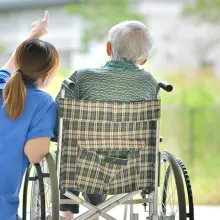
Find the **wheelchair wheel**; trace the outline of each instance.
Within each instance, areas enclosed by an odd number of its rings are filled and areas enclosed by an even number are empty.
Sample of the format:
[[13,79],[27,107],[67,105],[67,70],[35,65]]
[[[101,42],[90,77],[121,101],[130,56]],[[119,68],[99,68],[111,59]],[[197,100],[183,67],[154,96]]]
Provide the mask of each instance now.
[[[46,220],[45,205],[45,195],[44,184],[43,173],[41,169],[41,165],[39,164],[35,164],[34,176],[32,184],[31,195],[30,214],[30,219],[37,220],[39,219]],[[44,163],[44,162],[45,161],[41,162]]]
[[32,165],[30,165],[27,170],[25,176],[24,184],[23,195],[22,213],[22,220],[26,220],[29,219],[28,216],[28,207],[27,207],[29,202],[28,199],[29,180],[31,171],[32,169]]
[[160,184],[158,194],[159,197],[158,202],[159,220],[186,220],[186,206],[184,188],[181,172],[180,168],[177,161],[173,155],[167,151],[162,151],[160,157],[160,162],[161,160],[160,169]]
[[186,191],[187,192],[186,197],[187,210],[187,214],[186,215],[189,220],[194,220],[194,209],[193,196],[192,189],[190,181],[189,175],[186,168],[185,164],[179,159],[177,159],[177,161],[181,169],[183,177],[185,184],[184,183]]
[[36,164],[35,166],[32,166],[32,170],[28,170],[27,177],[28,175],[28,181],[29,182],[25,181],[27,186],[25,191],[28,192],[28,184],[31,189],[30,202],[30,208],[28,213],[27,211],[27,203],[28,199],[27,192],[24,198],[25,207],[23,207],[23,220],[29,219],[34,220],[59,220],[59,196],[57,180],[56,173],[55,165],[52,158],[50,154],[42,160],[40,164]]

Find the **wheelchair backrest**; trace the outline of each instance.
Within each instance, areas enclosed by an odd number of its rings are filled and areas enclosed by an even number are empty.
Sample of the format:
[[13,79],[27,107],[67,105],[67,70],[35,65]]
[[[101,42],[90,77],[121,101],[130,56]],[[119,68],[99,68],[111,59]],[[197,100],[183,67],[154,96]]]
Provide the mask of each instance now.
[[151,192],[154,188],[156,143],[158,138],[157,123],[160,117],[160,101],[156,100],[141,102],[128,103],[75,100],[61,99],[59,109],[59,117],[63,119],[61,165],[61,188],[84,191],[95,194],[113,194],[126,193],[141,189]]

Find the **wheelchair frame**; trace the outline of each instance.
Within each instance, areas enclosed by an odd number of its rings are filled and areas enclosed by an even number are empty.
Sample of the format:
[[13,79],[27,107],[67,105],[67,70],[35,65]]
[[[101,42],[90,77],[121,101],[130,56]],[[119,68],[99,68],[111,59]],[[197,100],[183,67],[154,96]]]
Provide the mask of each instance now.
[[[158,191],[160,172],[160,160],[161,154],[159,150],[159,143],[162,142],[162,138],[157,138],[156,144],[155,183],[154,191],[149,194],[145,193],[141,190],[129,193],[115,195],[109,199],[102,203],[97,206],[94,206],[87,202],[81,199],[77,196],[66,190],[64,195],[71,200],[60,199],[59,195],[58,193],[52,194],[53,208],[52,206],[53,220],[59,220],[59,204],[79,204],[89,209],[88,211],[75,218],[75,220],[90,219],[96,217],[101,216],[109,220],[117,220],[106,213],[120,204],[125,204],[124,220],[126,220],[127,216],[127,209],[130,204],[130,220],[138,220],[138,214],[133,212],[133,205],[142,203],[144,204],[149,203],[149,217],[146,219],[153,220],[173,220],[173,218],[160,218],[158,214]],[[59,137],[57,150],[56,155],[56,164],[53,163],[53,159],[50,154],[45,157],[48,163],[49,171],[49,177],[53,176],[53,180],[50,185],[58,192],[58,185],[60,178],[60,174],[61,152],[62,135],[60,135]],[[165,82],[158,83],[157,92],[157,99],[160,99],[161,88],[168,92],[172,92],[173,87]],[[39,172],[34,178],[29,178],[31,166],[26,173],[25,184],[25,188],[28,188],[27,183],[29,181],[33,181],[40,180]],[[182,220],[188,218],[192,220],[194,219],[193,206],[193,199],[191,194],[190,201],[191,208],[189,214],[186,213],[186,218],[179,219]],[[74,86],[73,82],[67,79],[63,83],[64,86],[71,89],[72,86]],[[63,126],[63,119],[59,118],[60,122],[59,130],[60,134],[62,134]],[[157,120],[157,137],[159,137],[160,127],[160,120]],[[133,197],[138,194],[142,194],[144,198],[134,200]],[[61,98],[65,98],[65,88],[62,88],[61,93]],[[26,219],[26,208],[23,208],[23,217],[24,216],[23,220],[27,220]],[[179,160],[176,160],[181,168],[184,166],[183,162]],[[27,197],[26,193],[23,198],[24,202],[24,207],[26,204]],[[53,172],[57,172],[57,180],[54,182],[55,177]],[[39,169],[39,164],[37,164],[35,168]],[[48,177],[47,173],[42,177]],[[191,189],[189,178],[188,177],[188,181]],[[43,200],[40,202],[45,205]],[[185,198],[183,198],[183,199],[185,203]],[[185,178],[185,173],[183,172]],[[40,218],[43,220],[44,218]]]
[[[107,200],[101,204],[96,207],[81,199],[77,196],[68,191],[66,191],[64,195],[70,199],[77,202],[77,203],[82,205],[89,209],[86,213],[76,218],[76,220],[87,219],[91,217],[101,216],[109,220],[116,220],[109,215],[105,213],[119,204],[130,204],[131,206],[130,219],[136,220],[136,215],[133,215],[133,204],[135,204],[135,200],[129,200],[134,196],[141,193],[141,191],[137,191],[132,193],[124,194],[119,195],[114,202],[117,205],[113,206],[113,205],[107,208],[103,208],[107,205],[111,204],[112,200],[111,199]],[[158,158],[159,152],[159,143],[160,141],[157,137],[156,150],[156,162],[157,160],[155,170],[156,170],[155,177],[155,190],[150,195],[148,199],[138,200],[138,203],[150,203],[149,211],[149,215],[152,220],[158,220],[158,193],[159,171],[159,162]],[[173,87],[165,82],[158,83],[157,94],[157,99],[161,98],[160,97],[160,88],[164,89],[165,91],[170,92],[173,90]],[[62,140],[62,136],[60,134],[58,144],[58,159],[57,157],[58,165],[58,181],[59,183],[60,171],[61,146]],[[73,82],[67,79],[63,83],[64,86],[71,89],[72,86],[74,86]],[[61,117],[60,120],[59,133],[62,134],[63,126],[63,120]],[[157,135],[159,138],[160,126],[160,120],[157,120]],[[61,98],[65,98],[65,88],[62,88],[61,93]],[[123,220],[126,220],[125,215]],[[62,203],[62,200],[59,201]],[[125,202],[128,201],[130,202]]]

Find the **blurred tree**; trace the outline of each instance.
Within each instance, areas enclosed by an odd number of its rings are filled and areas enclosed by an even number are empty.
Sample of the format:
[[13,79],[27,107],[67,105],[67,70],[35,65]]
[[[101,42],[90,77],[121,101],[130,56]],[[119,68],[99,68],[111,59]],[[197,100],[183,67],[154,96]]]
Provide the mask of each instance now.
[[206,20],[210,22],[214,22],[215,23],[220,22],[220,0],[194,0],[192,4],[186,5],[184,12],[189,15],[195,15],[199,16],[202,20]]
[[[220,121],[220,97],[216,94],[220,94],[219,80],[210,75],[208,76],[201,72],[191,72],[187,74],[184,72],[177,74],[170,74],[166,76],[165,80],[172,82],[174,89],[171,95],[162,95],[162,104],[164,107],[162,112],[161,129],[161,133],[164,137],[164,142],[161,146],[172,152],[179,157],[186,163],[192,178],[193,184],[193,193],[195,196],[195,203],[204,204],[220,204],[220,193],[217,189],[220,183],[220,179],[216,177],[220,171],[220,147],[219,149],[220,137],[218,132]],[[205,189],[209,191],[208,195],[203,197]],[[172,126],[168,126],[170,122],[172,122]]]
[[78,4],[72,4],[67,6],[67,12],[78,15],[85,19],[87,24],[82,38],[82,44],[83,46],[82,51],[88,51],[89,42],[93,40],[98,41],[103,40],[103,38],[107,36],[108,30],[114,25],[122,21],[127,20],[139,20],[143,21],[144,17],[140,14],[136,12],[133,8],[132,0],[123,0],[117,1],[119,0],[82,0],[82,2]]
[[215,49],[214,48],[218,47],[219,49],[220,35],[220,24],[219,26],[220,20],[220,0],[193,0],[191,4],[186,4],[183,11],[183,14],[187,16],[194,16],[194,18],[199,18],[199,21],[203,22],[203,24],[205,24],[204,22],[208,22],[212,25],[208,25],[207,27],[211,27],[212,31],[212,32],[207,31],[208,37],[203,36],[205,37],[200,38],[200,40],[196,42],[196,46],[195,50],[197,54],[198,57],[200,57],[201,68],[205,67],[203,66],[204,62],[209,62],[209,64],[213,63],[213,60],[205,60],[207,59],[206,54],[211,54],[211,51]]

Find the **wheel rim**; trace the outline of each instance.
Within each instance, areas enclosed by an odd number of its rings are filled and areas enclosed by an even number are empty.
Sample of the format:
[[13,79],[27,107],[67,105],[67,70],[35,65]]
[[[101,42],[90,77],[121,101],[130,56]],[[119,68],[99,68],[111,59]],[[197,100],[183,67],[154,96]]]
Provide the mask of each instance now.
[[169,163],[169,161],[164,158],[161,160],[160,177],[160,185],[158,193],[159,198],[158,201],[159,208],[158,206],[159,215],[159,219],[162,220],[179,220],[179,212],[178,199],[177,188],[175,180],[175,177],[171,166]]
[[[36,220],[40,219],[41,215],[40,209],[41,205],[41,203],[39,193],[39,184],[38,180],[34,180],[36,181],[33,181],[32,186],[32,198],[36,198],[35,199],[31,199],[30,214],[30,219]],[[34,175],[36,178],[36,171]]]
[[[41,218],[41,203],[39,187],[39,182],[38,180],[34,180],[32,184],[32,196],[30,210],[30,216],[31,220],[40,220]],[[43,177],[45,196],[45,205],[46,211],[45,209],[46,215],[46,219],[48,220],[52,219],[52,212],[51,193],[50,180],[49,176]],[[43,175],[47,174],[49,173],[46,161],[44,158],[41,163],[40,163]],[[34,175],[36,178],[37,174],[36,170],[35,169]]]
[[[50,220],[51,218],[52,220],[52,210],[51,193],[51,188],[50,179],[49,175],[48,176],[44,178],[44,184],[45,194],[46,210],[46,219]],[[47,164],[46,160],[45,159],[41,162],[42,172],[45,174],[49,174],[49,170]]]

